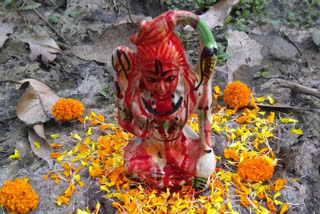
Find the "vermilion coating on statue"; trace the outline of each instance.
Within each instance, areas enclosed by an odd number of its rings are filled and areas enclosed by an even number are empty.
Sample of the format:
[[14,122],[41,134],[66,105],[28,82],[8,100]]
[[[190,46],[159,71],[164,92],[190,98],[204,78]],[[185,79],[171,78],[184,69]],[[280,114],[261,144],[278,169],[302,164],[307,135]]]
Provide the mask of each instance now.
[[[133,177],[148,184],[158,187],[178,187],[185,184],[192,185],[198,188],[204,188],[208,178],[214,171],[216,162],[211,142],[211,114],[210,109],[212,96],[211,91],[211,80],[216,60],[217,47],[211,33],[204,22],[195,14],[184,11],[170,11],[150,21],[143,21],[140,25],[139,32],[131,36],[131,42],[137,46],[136,53],[122,46],[114,51],[112,58],[113,66],[116,72],[114,83],[115,92],[118,99],[118,122],[126,130],[135,135],[128,144],[125,150],[124,161],[127,172]],[[174,27],[179,24],[190,24],[197,32],[200,37],[201,45],[198,64],[195,71],[191,70],[186,59],[182,43],[173,31]],[[199,121],[199,133],[194,132],[186,123],[188,118],[192,112],[197,112]]]

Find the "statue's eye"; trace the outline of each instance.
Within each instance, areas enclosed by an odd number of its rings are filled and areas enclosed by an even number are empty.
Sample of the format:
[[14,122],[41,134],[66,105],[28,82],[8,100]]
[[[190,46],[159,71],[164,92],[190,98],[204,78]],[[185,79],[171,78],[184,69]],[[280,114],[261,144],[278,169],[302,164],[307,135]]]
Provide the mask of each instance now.
[[174,75],[170,76],[166,78],[165,79],[166,82],[170,82],[174,80],[176,77],[177,76],[172,76]]
[[159,81],[155,78],[151,77],[146,77],[149,82],[156,82]]

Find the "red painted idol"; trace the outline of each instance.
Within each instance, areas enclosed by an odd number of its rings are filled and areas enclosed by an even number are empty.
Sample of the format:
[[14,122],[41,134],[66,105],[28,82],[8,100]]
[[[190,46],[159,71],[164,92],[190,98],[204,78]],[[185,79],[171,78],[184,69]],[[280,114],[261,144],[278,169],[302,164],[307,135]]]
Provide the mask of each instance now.
[[[205,187],[209,176],[214,172],[216,162],[211,142],[211,115],[210,108],[212,99],[211,88],[211,80],[216,61],[217,47],[212,35],[206,24],[195,14],[184,11],[169,11],[150,21],[144,21],[140,24],[139,31],[131,37],[131,41],[138,48],[134,52],[123,46],[117,48],[114,52],[112,58],[113,67],[116,72],[114,83],[115,92],[118,99],[118,122],[125,130],[136,135],[130,141],[125,150],[124,159],[126,170],[133,177],[148,184],[161,188],[165,187],[176,188],[186,184],[201,188]],[[201,45],[198,63],[195,72],[191,70],[187,62],[182,43],[173,31],[175,26],[181,24],[190,24],[200,36]],[[186,122],[192,112],[198,113],[199,125],[199,134],[192,130]]]

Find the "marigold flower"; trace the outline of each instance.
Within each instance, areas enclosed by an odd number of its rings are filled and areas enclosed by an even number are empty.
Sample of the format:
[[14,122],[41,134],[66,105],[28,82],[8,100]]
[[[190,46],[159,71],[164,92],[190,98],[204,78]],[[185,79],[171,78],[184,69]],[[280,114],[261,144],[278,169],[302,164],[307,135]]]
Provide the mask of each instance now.
[[31,186],[28,182],[28,178],[24,178],[23,180],[19,178],[18,178],[14,181],[7,180],[4,184],[0,190],[0,205],[4,207],[10,212],[19,214],[23,214],[28,212],[31,210],[35,210],[38,205],[39,201],[39,197],[37,193],[33,190]]
[[265,155],[261,155],[254,157],[246,158],[239,163],[238,168],[238,173],[242,180],[250,182],[249,183],[269,180],[273,175],[274,168],[273,166],[272,159],[269,157]]
[[69,121],[78,118],[83,115],[85,108],[82,103],[78,100],[76,100],[69,98],[68,99],[60,98],[52,108],[54,118],[59,121]]
[[250,100],[251,95],[251,91],[246,84],[239,82],[241,81],[236,81],[228,85],[227,83],[227,85],[224,91],[223,95],[225,104],[231,108],[239,108],[247,106]]

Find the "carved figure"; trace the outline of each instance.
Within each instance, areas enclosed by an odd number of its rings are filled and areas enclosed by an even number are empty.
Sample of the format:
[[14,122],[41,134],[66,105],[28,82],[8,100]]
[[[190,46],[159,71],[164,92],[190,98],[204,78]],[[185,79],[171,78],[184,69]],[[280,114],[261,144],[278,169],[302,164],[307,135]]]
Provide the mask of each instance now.
[[[117,47],[112,56],[112,63],[116,74],[114,82],[114,88],[118,101],[118,122],[125,130],[135,135],[128,144],[125,150],[124,161],[127,172],[133,177],[148,184],[161,188],[165,187],[174,188],[186,184],[201,188],[205,187],[209,176],[214,172],[216,162],[211,142],[211,112],[210,108],[212,99],[211,80],[217,57],[217,47],[212,35],[206,24],[195,14],[185,11],[169,11],[149,21],[144,21],[140,24],[139,31],[130,38],[132,43],[137,47],[135,52],[124,46]],[[190,24],[196,31],[200,37],[201,44],[198,64],[195,71],[191,70],[187,62],[182,43],[173,31],[175,26],[180,24]],[[199,121],[199,134],[192,130],[186,123],[192,112],[197,112]]]

